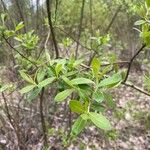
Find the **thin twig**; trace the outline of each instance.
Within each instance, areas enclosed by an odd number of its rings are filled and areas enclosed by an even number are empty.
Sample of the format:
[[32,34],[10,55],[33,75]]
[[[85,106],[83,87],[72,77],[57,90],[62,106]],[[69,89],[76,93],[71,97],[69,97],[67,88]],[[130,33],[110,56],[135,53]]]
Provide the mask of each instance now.
[[122,7],[122,5],[118,6],[118,7],[113,17],[112,18],[112,19],[107,27],[105,31],[105,33],[108,33],[115,20],[116,19],[118,14],[120,11]]
[[37,67],[36,63],[29,59],[23,54],[21,53],[15,48],[11,45],[7,38],[3,35],[2,38],[3,36],[3,38],[9,46],[11,48],[21,56],[32,64]]
[[50,0],[46,0],[47,11],[48,19],[49,27],[51,32],[53,44],[54,44],[55,51],[56,55],[56,59],[59,58],[59,50],[57,46],[57,43],[54,30],[52,22],[51,13],[51,7]]
[[[150,96],[150,93],[149,93],[146,91],[132,84],[127,83],[123,81],[124,82],[120,83],[126,86],[130,87],[140,92],[141,93],[146,94],[144,95]],[[87,69],[90,69],[91,71],[91,67],[83,64],[81,64],[81,66]],[[112,64],[107,64],[110,65]],[[127,61],[127,63],[128,63],[128,62]]]
[[149,93],[146,91],[132,84],[126,82],[126,83],[123,82],[122,84],[126,86],[130,87],[140,92],[141,93],[146,94],[144,95],[150,96],[150,93]]
[[60,30],[60,31],[64,33],[75,42],[79,44],[81,47],[86,49],[90,51],[93,51],[98,54],[98,52],[94,49],[92,49],[84,45],[79,41],[76,39],[71,35],[64,30],[59,27],[54,27],[56,28]]
[[146,46],[146,44],[142,44],[142,46],[135,54],[130,60],[128,66],[128,68],[125,79],[124,80],[124,84],[127,80],[131,69],[132,64],[134,60],[139,54]]
[[4,101],[6,113],[8,119],[10,124],[13,128],[15,132],[17,139],[18,144],[17,142],[18,148],[18,150],[21,150],[21,146],[20,135],[17,129],[16,128],[14,122],[15,124],[14,118],[12,118],[10,112],[7,102],[7,100],[4,93],[2,91],[2,96]]
[[[119,13],[122,7],[121,4],[116,11],[113,17],[112,18],[112,19],[107,27],[105,31],[105,33],[106,35],[109,31],[114,22],[117,17],[118,13]],[[90,66],[93,59],[96,55],[96,53],[95,51],[91,57],[90,57],[88,65]],[[102,45],[98,45],[97,48],[100,46]]]
[[78,33],[78,37],[77,42],[78,40],[75,52],[75,57],[77,60],[79,46],[79,42],[82,30],[83,19],[84,11],[85,4],[85,0],[82,0],[82,4],[80,17],[80,21],[78,29],[79,30]]

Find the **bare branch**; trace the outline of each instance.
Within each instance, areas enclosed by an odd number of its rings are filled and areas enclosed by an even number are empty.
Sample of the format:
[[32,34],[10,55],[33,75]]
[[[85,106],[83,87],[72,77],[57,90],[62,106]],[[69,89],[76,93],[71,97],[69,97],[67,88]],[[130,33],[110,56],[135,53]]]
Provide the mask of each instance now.
[[123,83],[125,82],[121,83],[126,86],[130,87],[140,92],[141,93],[146,94],[144,95],[150,96],[150,93],[149,93],[146,91],[134,85],[129,83]]
[[47,12],[48,17],[48,21],[51,33],[54,46],[56,55],[56,59],[59,58],[59,51],[57,46],[57,42],[55,36],[55,34],[52,22],[51,13],[51,5],[50,7],[51,3],[50,5],[50,0],[46,0]]
[[120,11],[122,7],[122,5],[120,5],[117,9],[113,17],[112,18],[112,19],[109,24],[105,31],[105,33],[109,33],[108,32],[113,24],[115,20],[116,19],[118,14]]
[[78,40],[76,49],[75,53],[75,57],[77,60],[79,46],[79,42],[82,30],[83,19],[84,9],[85,4],[85,0],[82,0],[82,4],[80,18],[80,22],[78,30],[79,30],[78,33],[78,37],[77,42]]
[[128,66],[128,68],[126,76],[124,80],[124,84],[127,80],[131,69],[132,64],[134,60],[139,54],[146,46],[146,44],[143,44],[142,46],[135,54],[130,60]]

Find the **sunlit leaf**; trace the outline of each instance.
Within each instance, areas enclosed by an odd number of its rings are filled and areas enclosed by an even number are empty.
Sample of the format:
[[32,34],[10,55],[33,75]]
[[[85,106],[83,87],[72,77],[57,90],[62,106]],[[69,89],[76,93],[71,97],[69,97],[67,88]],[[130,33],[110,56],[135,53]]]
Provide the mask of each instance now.
[[76,78],[72,80],[71,79],[71,84],[75,85],[84,84],[93,84],[95,83],[91,80],[86,78]]
[[99,128],[105,130],[110,130],[111,128],[111,126],[109,120],[105,119],[107,118],[101,114],[96,113],[94,112],[90,112],[89,115],[89,117],[94,124]]
[[135,22],[134,25],[141,25],[147,22],[144,20],[139,20]]
[[35,83],[31,77],[29,75],[22,71],[20,71],[20,74],[23,79],[30,83],[35,84]]
[[62,69],[62,64],[57,64],[55,68],[56,76],[58,76]]
[[7,85],[3,85],[0,89],[0,92],[3,92],[9,88],[11,86],[9,84],[5,84]]
[[98,79],[98,75],[100,67],[100,63],[99,59],[98,59],[94,57],[91,64],[94,77],[97,79]]
[[20,92],[22,94],[27,93],[33,89],[33,88],[37,86],[35,85],[27,85],[27,86],[21,89]]
[[72,112],[79,113],[79,114],[84,113],[84,107],[79,101],[75,100],[72,100],[69,102],[69,106]]
[[39,70],[38,70],[37,74],[37,78],[36,76],[38,83],[42,81],[43,80],[46,73],[45,70],[41,69]]
[[68,89],[66,90],[65,90],[61,92],[56,95],[54,100],[58,102],[64,101],[67,97],[71,95],[74,90],[75,89]]
[[149,9],[150,6],[150,0],[146,0],[146,3]]
[[88,120],[83,119],[80,115],[77,119],[76,121],[75,119],[74,125],[73,123],[71,134],[74,135],[79,135],[77,134],[81,133],[81,131],[85,128],[87,121]]
[[62,78],[65,83],[72,87],[73,87],[73,85],[69,79],[67,77],[63,76]]
[[15,31],[17,31],[23,28],[24,26],[23,22],[21,22],[16,26]]
[[113,85],[114,86],[120,82],[122,81],[122,75],[119,73],[115,73],[117,74],[114,74],[111,76],[102,80],[99,84],[98,86],[101,87],[109,86]]
[[44,87],[53,82],[56,78],[55,77],[51,77],[49,78],[48,78],[42,81],[38,84],[38,87],[42,88],[43,87]]
[[100,103],[104,100],[104,96],[102,92],[96,91],[98,92],[94,92],[92,97],[95,101]]

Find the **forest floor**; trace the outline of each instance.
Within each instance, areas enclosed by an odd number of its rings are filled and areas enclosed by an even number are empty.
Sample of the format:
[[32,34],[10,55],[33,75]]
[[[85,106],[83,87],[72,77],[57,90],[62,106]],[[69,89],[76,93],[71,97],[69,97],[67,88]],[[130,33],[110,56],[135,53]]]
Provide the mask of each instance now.
[[[87,127],[85,131],[75,140],[66,148],[64,148],[66,135],[64,132],[65,128],[65,124],[68,120],[63,118],[63,112],[58,114],[54,119],[51,125],[53,128],[49,129],[49,136],[48,140],[51,146],[50,150],[61,150],[65,149],[72,150],[150,150],[150,97],[136,91],[128,87],[122,85],[119,87],[112,91],[116,102],[117,106],[116,110],[108,111],[108,117],[111,121],[114,128],[112,132],[106,133],[99,130],[94,127]],[[30,115],[27,115],[26,111],[30,110],[30,106],[23,109],[25,110],[21,110],[20,113],[25,113],[22,115],[26,118],[22,120],[20,127],[24,128],[26,137],[22,135],[25,140],[26,138],[26,149],[31,150],[42,150],[43,142],[43,138],[40,127],[40,120],[37,114],[32,114],[32,121],[34,122],[30,127]],[[14,138],[16,138],[13,129],[7,121],[6,116],[2,110],[0,110],[0,115],[1,119],[0,124],[0,150],[16,150],[15,145]],[[136,84],[138,86],[143,86],[141,74],[142,73],[132,72],[129,78],[129,80]],[[16,94],[12,97],[15,99],[18,98]],[[2,120],[5,120],[6,121],[5,126]],[[0,97],[1,105],[2,103],[2,97]]]

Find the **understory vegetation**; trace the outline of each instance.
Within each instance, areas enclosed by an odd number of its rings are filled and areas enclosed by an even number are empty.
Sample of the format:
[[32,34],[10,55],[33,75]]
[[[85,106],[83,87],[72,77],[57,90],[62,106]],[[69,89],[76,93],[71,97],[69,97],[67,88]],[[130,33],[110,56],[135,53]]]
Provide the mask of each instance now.
[[98,150],[103,149],[109,150],[114,149],[145,150],[150,148],[150,71],[150,0],[20,0],[1,0],[0,3],[0,149],[17,150],[61,150],[65,149],[76,150],[87,150],[85,149]]

